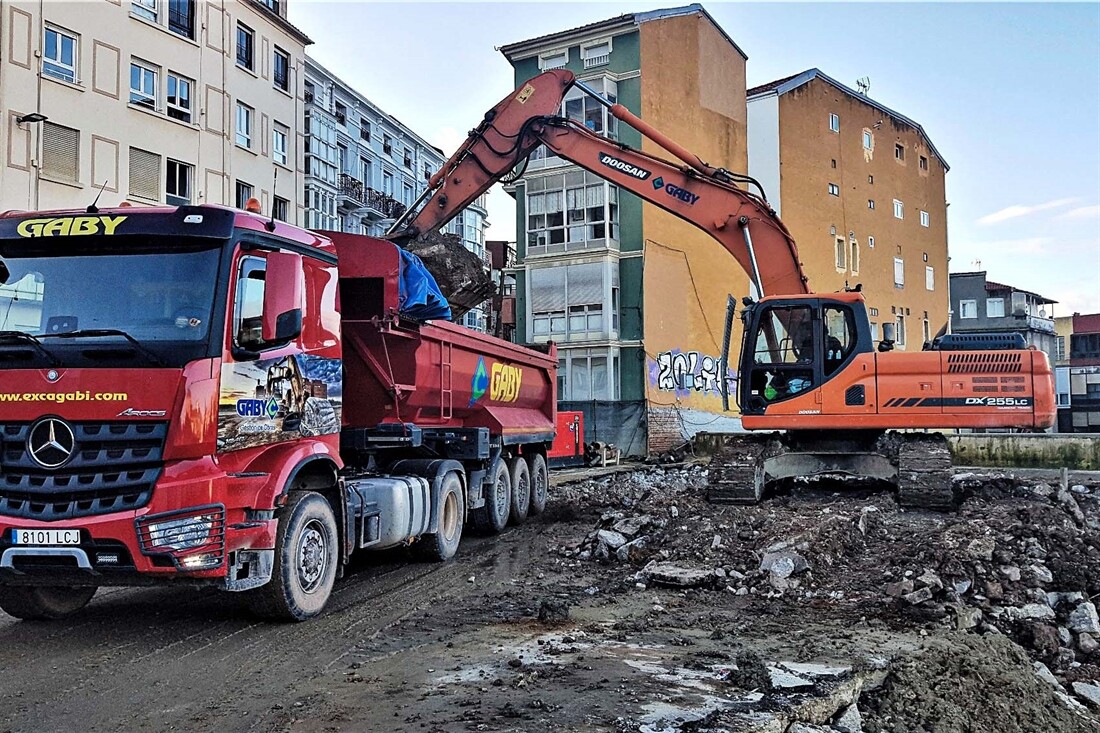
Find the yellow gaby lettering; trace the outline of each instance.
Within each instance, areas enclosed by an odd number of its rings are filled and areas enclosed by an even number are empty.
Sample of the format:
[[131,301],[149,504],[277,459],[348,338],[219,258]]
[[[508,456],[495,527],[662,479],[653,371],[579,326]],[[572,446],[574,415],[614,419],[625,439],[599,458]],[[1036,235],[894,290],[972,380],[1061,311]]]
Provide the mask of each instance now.
[[99,219],[102,221],[106,235],[113,235],[116,229],[122,222],[126,220],[127,216],[118,216],[112,217],[108,216],[104,216]]
[[94,235],[99,233],[101,223],[104,235],[113,235],[119,225],[123,223],[128,217],[123,215],[97,217],[91,216],[69,217],[62,217],[50,219],[29,219],[20,223],[17,228],[17,233],[24,237],[69,236]]
[[17,232],[20,236],[27,237],[32,237],[41,236],[42,226],[51,220],[47,219],[28,219],[21,222],[17,228]]
[[522,369],[517,367],[494,363],[491,370],[490,398],[495,401],[506,402],[514,402],[518,399],[522,377]]

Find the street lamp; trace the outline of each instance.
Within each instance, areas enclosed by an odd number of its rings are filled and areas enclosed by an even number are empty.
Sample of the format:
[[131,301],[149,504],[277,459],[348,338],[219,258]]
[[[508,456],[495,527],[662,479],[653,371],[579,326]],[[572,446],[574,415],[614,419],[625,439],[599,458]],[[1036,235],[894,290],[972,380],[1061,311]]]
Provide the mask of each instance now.
[[33,112],[16,118],[16,122],[20,124],[25,123],[37,123],[47,121],[48,117],[38,112]]

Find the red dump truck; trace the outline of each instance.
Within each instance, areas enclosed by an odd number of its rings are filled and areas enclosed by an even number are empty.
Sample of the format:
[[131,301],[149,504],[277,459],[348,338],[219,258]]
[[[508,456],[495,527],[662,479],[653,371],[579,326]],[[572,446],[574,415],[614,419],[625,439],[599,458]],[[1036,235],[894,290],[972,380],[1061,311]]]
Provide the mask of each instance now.
[[465,525],[492,534],[545,508],[548,483],[546,453],[555,431],[557,353],[516,346],[448,322],[409,319],[402,278],[404,256],[392,242],[355,235],[311,232],[252,213],[206,206],[11,213],[0,216],[0,609],[20,618],[57,618],[81,609],[101,585],[196,584],[243,592],[256,612],[269,617],[303,621],[321,612],[345,563],[354,552],[406,545],[425,559],[446,560],[456,552]]

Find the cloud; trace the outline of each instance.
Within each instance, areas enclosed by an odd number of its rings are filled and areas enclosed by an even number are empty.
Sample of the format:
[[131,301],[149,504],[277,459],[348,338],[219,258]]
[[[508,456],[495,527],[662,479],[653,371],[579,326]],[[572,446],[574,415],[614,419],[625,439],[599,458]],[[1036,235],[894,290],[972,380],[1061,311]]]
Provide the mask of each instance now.
[[1075,203],[1079,200],[1075,198],[1063,198],[1029,206],[1015,205],[1004,208],[980,218],[977,222],[982,225],[990,225],[995,224],[1041,211],[1064,207]]
[[1065,212],[1056,217],[1059,220],[1083,220],[1100,218],[1100,205],[1087,206],[1075,208]]

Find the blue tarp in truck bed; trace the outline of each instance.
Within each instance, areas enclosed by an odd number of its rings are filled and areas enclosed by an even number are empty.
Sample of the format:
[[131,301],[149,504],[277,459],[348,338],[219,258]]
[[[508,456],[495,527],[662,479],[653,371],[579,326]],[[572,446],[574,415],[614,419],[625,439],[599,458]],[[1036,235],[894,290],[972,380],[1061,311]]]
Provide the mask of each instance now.
[[403,315],[420,321],[431,320],[451,320],[451,310],[448,302],[441,292],[434,278],[417,255],[399,248],[401,260],[401,274],[399,280],[399,310]]

